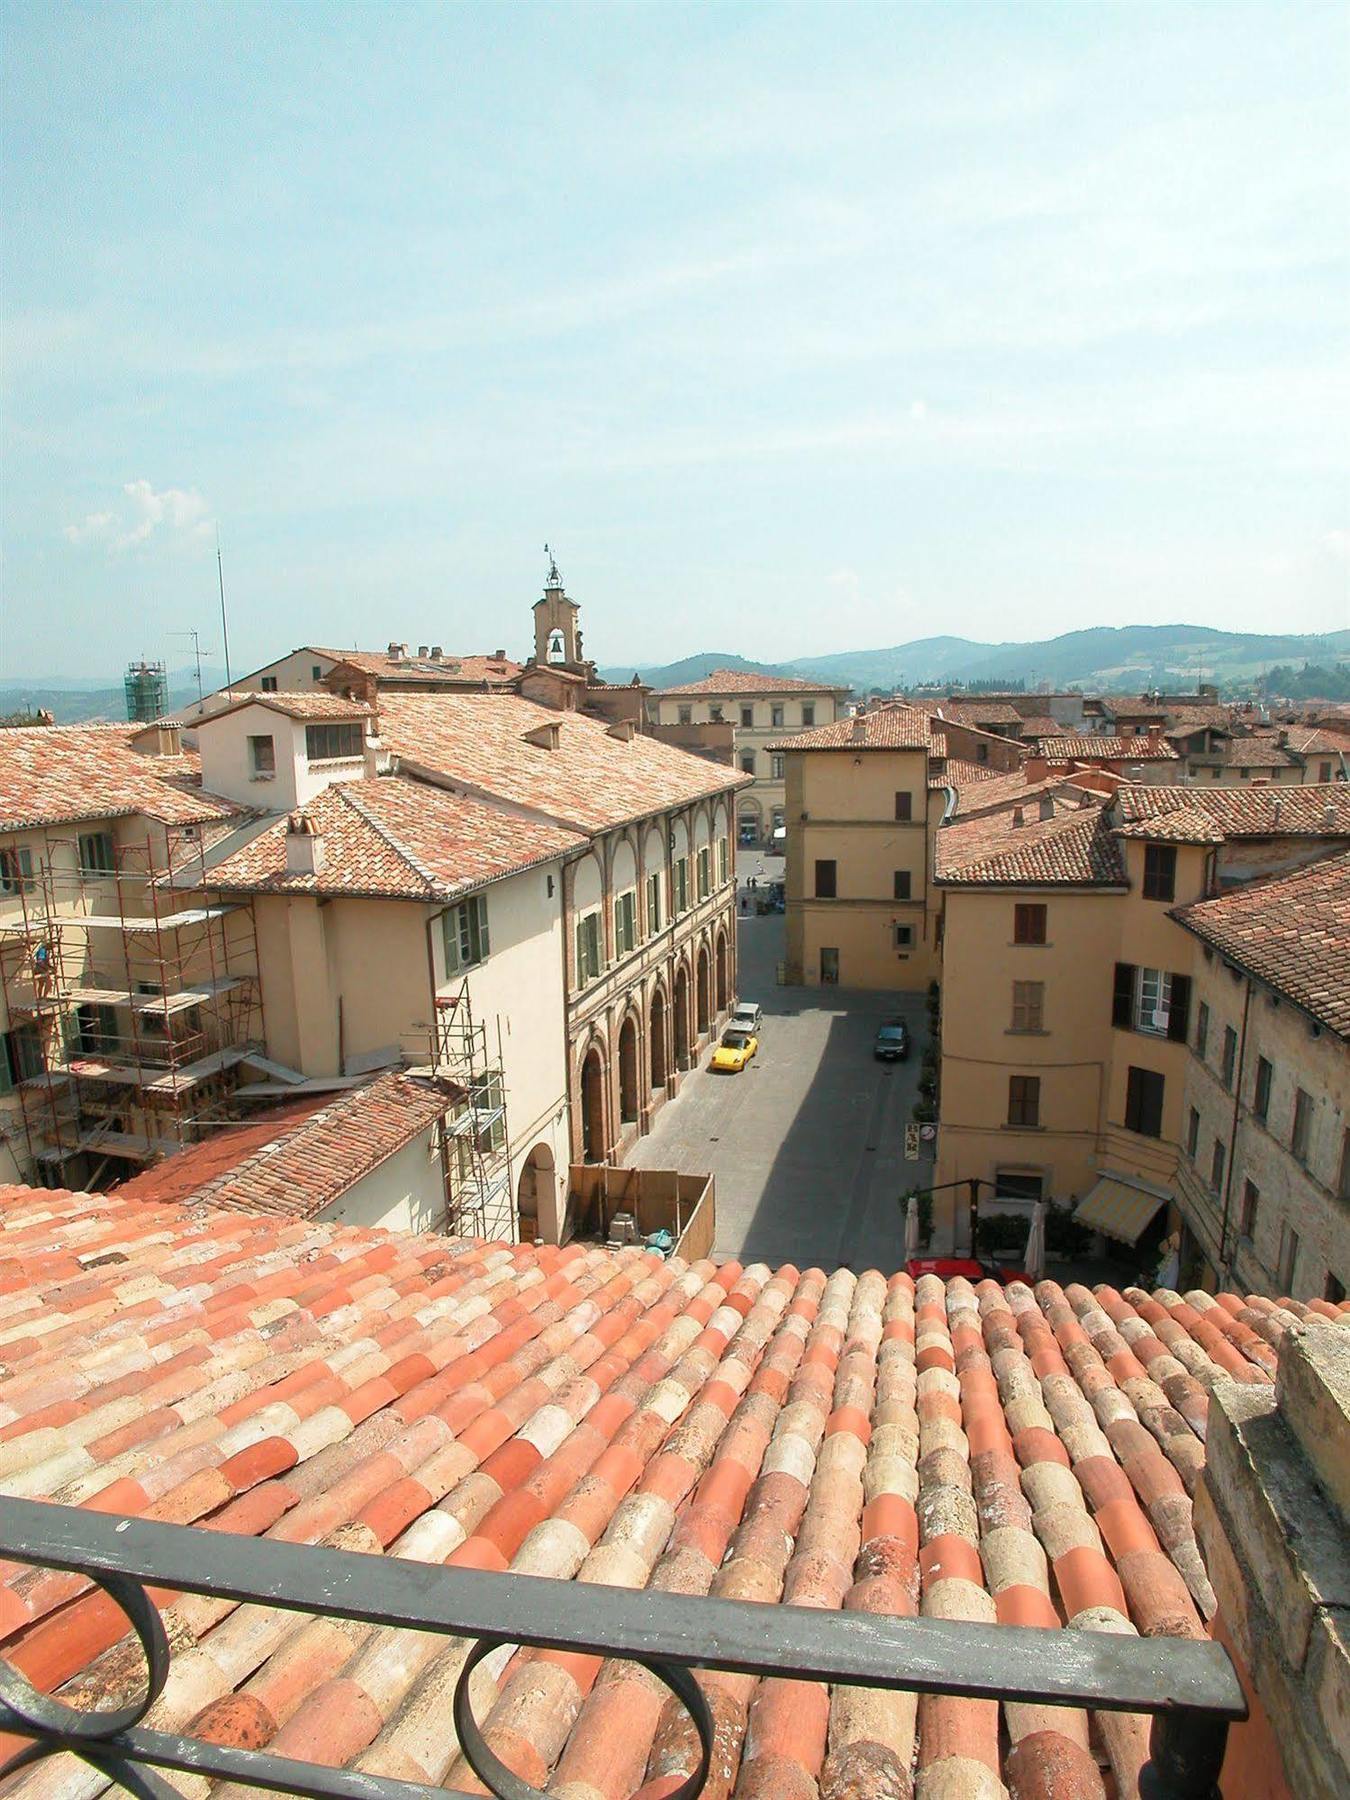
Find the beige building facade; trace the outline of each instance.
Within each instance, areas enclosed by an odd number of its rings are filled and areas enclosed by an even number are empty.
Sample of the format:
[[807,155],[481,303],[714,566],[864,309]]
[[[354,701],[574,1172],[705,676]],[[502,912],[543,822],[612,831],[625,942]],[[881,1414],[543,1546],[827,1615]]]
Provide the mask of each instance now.
[[830,725],[846,712],[849,690],[806,681],[733,670],[717,670],[701,680],[657,691],[648,702],[655,721],[662,729],[730,726],[734,734],[733,761],[738,772],[751,778],[736,800],[736,845],[748,848],[783,847],[790,810],[783,757],[776,745],[783,736]]
[[1178,921],[1194,937],[1197,1025],[1191,1035],[1177,1193],[1185,1229],[1182,1271],[1207,1286],[1237,1283],[1246,1291],[1339,1303],[1350,1288],[1350,857],[1341,855],[1187,908]]

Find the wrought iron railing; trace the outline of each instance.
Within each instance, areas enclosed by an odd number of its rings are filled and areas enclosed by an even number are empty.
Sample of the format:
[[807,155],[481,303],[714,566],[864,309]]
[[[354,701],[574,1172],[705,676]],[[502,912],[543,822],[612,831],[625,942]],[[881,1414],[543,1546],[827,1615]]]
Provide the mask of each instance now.
[[175,1796],[156,1768],[232,1780],[320,1800],[466,1800],[459,1792],[276,1756],[147,1728],[142,1722],[168,1678],[167,1633],[143,1584],[386,1626],[419,1629],[475,1640],[453,1699],[454,1724],[466,1758],[488,1790],[506,1800],[538,1800],[539,1793],[497,1759],[473,1721],[468,1680],[478,1661],[503,1645],[553,1647],[638,1661],[659,1677],[688,1709],[702,1745],[699,1766],[669,1800],[693,1800],[703,1791],[712,1749],[713,1723],[693,1668],[721,1669],[771,1677],[1153,1715],[1151,1754],[1140,1785],[1146,1800],[1215,1800],[1229,1721],[1246,1716],[1245,1703],[1232,1664],[1218,1643],[975,1624],[740,1602],[460,1569],[145,1522],[34,1501],[0,1498],[0,1556],[26,1564],[82,1573],[116,1600],[143,1647],[148,1669],[146,1691],[135,1703],[116,1710],[81,1711],[35,1687],[0,1659],[0,1730],[32,1740],[0,1771],[1,1778],[56,1752],[71,1751],[115,1783],[145,1797]]

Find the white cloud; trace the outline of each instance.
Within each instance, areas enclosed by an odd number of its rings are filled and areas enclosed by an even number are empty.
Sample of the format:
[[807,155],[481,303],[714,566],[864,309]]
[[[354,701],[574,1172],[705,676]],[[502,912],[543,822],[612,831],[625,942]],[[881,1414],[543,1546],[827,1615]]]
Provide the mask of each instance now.
[[205,498],[198,491],[173,488],[157,491],[148,480],[141,478],[124,484],[125,503],[117,509],[90,513],[81,522],[65,526],[63,534],[71,544],[104,543],[111,553],[124,553],[145,545],[158,534],[162,540],[192,540],[208,538],[213,527]]
[[1333,529],[1325,534],[1322,541],[1324,548],[1329,555],[1340,561],[1350,561],[1350,529]]

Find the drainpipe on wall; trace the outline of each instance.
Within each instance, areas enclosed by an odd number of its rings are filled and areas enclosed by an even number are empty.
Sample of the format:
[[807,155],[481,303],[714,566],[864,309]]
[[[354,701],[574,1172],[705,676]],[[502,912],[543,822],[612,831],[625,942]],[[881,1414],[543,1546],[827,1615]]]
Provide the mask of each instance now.
[[1234,1085],[1233,1108],[1227,1152],[1219,1250],[1221,1279],[1226,1283],[1230,1277],[1231,1267],[1228,1240],[1237,1136],[1240,1122],[1241,1102],[1250,1005],[1252,996],[1252,982],[1249,976],[1245,981],[1244,1000],[1239,1039],[1239,1050]]

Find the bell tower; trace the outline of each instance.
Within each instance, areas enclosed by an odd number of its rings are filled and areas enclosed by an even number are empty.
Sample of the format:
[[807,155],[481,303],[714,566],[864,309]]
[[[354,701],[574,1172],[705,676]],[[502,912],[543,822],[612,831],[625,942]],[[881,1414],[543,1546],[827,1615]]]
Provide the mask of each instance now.
[[546,544],[545,551],[549,556],[549,570],[543,596],[533,607],[535,634],[534,660],[538,665],[582,672],[584,668],[578,606],[566,596],[556,562]]

